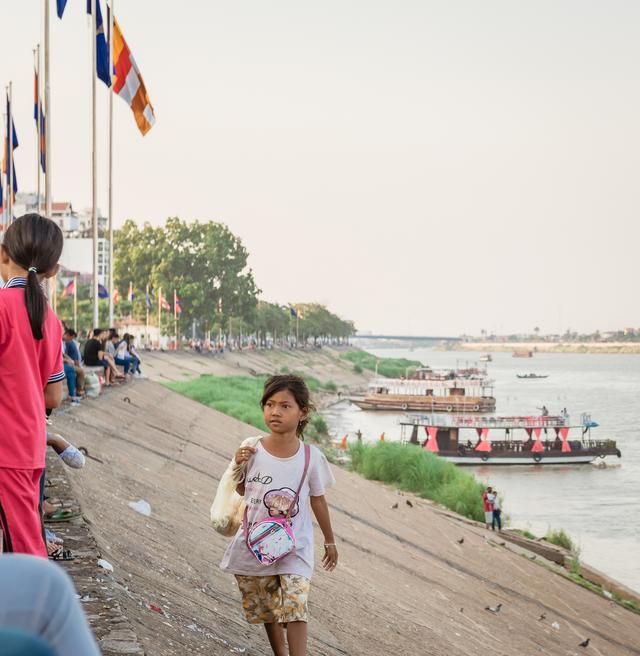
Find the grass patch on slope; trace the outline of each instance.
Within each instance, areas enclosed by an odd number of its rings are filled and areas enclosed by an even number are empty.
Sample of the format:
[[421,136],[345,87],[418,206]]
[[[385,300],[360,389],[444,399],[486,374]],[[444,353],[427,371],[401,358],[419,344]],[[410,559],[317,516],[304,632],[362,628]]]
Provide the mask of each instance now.
[[388,442],[381,442],[374,445],[354,444],[349,447],[351,459],[351,469],[367,478],[392,484],[401,489],[434,501],[459,514],[477,521],[484,521],[484,512],[482,498],[483,486],[473,476],[462,471],[452,464],[425,450],[415,446]]
[[562,528],[557,530],[551,531],[545,536],[545,540],[550,543],[565,549],[572,553],[577,553],[577,548],[568,534]]
[[[255,427],[268,435],[269,431],[264,421],[260,401],[266,376],[251,377],[239,376],[218,377],[210,375],[202,375],[198,378],[186,381],[169,382],[165,385],[174,391]],[[312,441],[319,442],[327,436],[327,425],[324,419],[318,414],[313,414],[305,431],[305,436]],[[315,379],[303,376],[312,392],[321,389],[321,384]]]
[[354,370],[356,373],[366,369],[372,371],[376,371],[376,363],[378,366],[378,373],[383,376],[391,378],[396,378],[406,375],[408,369],[415,369],[424,366],[420,361],[398,358],[380,358],[370,353],[360,350],[353,350],[341,355],[342,359],[348,360],[354,364]]
[[265,378],[237,376],[219,377],[208,375],[201,375],[201,377],[186,381],[181,381],[166,383],[167,387],[181,394],[239,420],[254,426],[262,431],[267,432],[259,402],[262,395]]

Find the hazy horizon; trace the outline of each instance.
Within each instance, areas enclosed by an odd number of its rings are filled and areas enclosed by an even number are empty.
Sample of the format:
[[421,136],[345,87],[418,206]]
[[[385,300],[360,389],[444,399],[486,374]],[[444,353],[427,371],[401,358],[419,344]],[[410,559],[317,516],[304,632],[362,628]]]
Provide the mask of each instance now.
[[[116,15],[145,81],[158,121],[145,138],[140,135],[126,103],[115,97],[115,226],[128,218],[159,224],[169,216],[225,222],[245,242],[262,296],[281,303],[315,301],[354,321],[360,330],[378,333],[445,335],[532,332],[537,325],[543,333],[606,331],[640,324],[640,308],[634,306],[638,228],[640,141],[639,41],[640,5],[630,1],[565,0],[530,3],[457,1],[341,2],[329,0],[321,5],[283,0],[274,4],[190,1],[183,4],[117,0]],[[90,41],[84,0],[69,0],[62,22],[51,2],[52,180],[54,199],[82,208],[90,204]],[[35,191],[36,147],[33,115],[33,48],[38,39],[41,1],[0,2],[4,33],[0,48],[0,82],[13,81],[15,121],[20,143],[15,162],[21,191]],[[107,90],[98,80],[100,132],[100,208],[107,210]]]

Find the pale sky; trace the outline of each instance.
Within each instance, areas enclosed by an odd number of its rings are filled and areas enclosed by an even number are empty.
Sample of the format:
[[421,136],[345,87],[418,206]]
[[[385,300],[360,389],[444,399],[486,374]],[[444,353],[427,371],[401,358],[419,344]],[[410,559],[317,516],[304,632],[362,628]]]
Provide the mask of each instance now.
[[[131,218],[160,224],[168,216],[226,222],[251,251],[250,263],[265,298],[282,302],[320,301],[364,330],[410,334],[446,334],[530,331],[537,325],[544,332],[640,326],[640,306],[637,302],[640,188],[640,3],[634,0],[443,0],[322,0],[226,0],[116,0],[116,16],[143,75],[158,119],[144,139],[138,132],[129,108],[116,97],[115,223]],[[52,0],[52,181],[55,200],[71,200],[78,209],[90,203],[90,121],[89,38],[84,0],[69,0],[63,21],[58,20]],[[21,191],[35,189],[35,128],[33,118],[32,49],[39,36],[39,0],[0,0],[0,83],[13,79],[15,118],[20,144],[15,159]],[[106,88],[100,81],[100,207],[106,210]]]

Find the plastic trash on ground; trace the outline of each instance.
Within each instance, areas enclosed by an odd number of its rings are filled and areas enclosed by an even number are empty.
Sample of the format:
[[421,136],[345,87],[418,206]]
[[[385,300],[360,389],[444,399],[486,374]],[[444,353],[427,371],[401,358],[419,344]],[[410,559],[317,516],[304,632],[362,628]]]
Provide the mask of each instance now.
[[142,515],[147,517],[151,516],[151,507],[149,503],[141,499],[135,502],[129,502],[128,504],[130,508]]
[[113,572],[114,570],[113,566],[107,560],[103,559],[99,559],[97,564],[102,568],[108,571]]

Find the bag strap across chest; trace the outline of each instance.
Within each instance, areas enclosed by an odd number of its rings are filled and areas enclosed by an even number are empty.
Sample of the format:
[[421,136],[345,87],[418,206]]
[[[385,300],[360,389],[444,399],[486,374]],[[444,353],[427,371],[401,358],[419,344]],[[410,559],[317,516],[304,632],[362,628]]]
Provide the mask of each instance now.
[[[310,446],[307,444],[303,444],[305,460],[304,465],[303,473],[294,498],[289,506],[285,519],[287,523],[291,523],[291,513],[298,502],[301,490],[306,479],[310,463]],[[245,506],[243,521],[243,529],[245,542],[247,542],[249,529],[248,522],[248,507]]]

